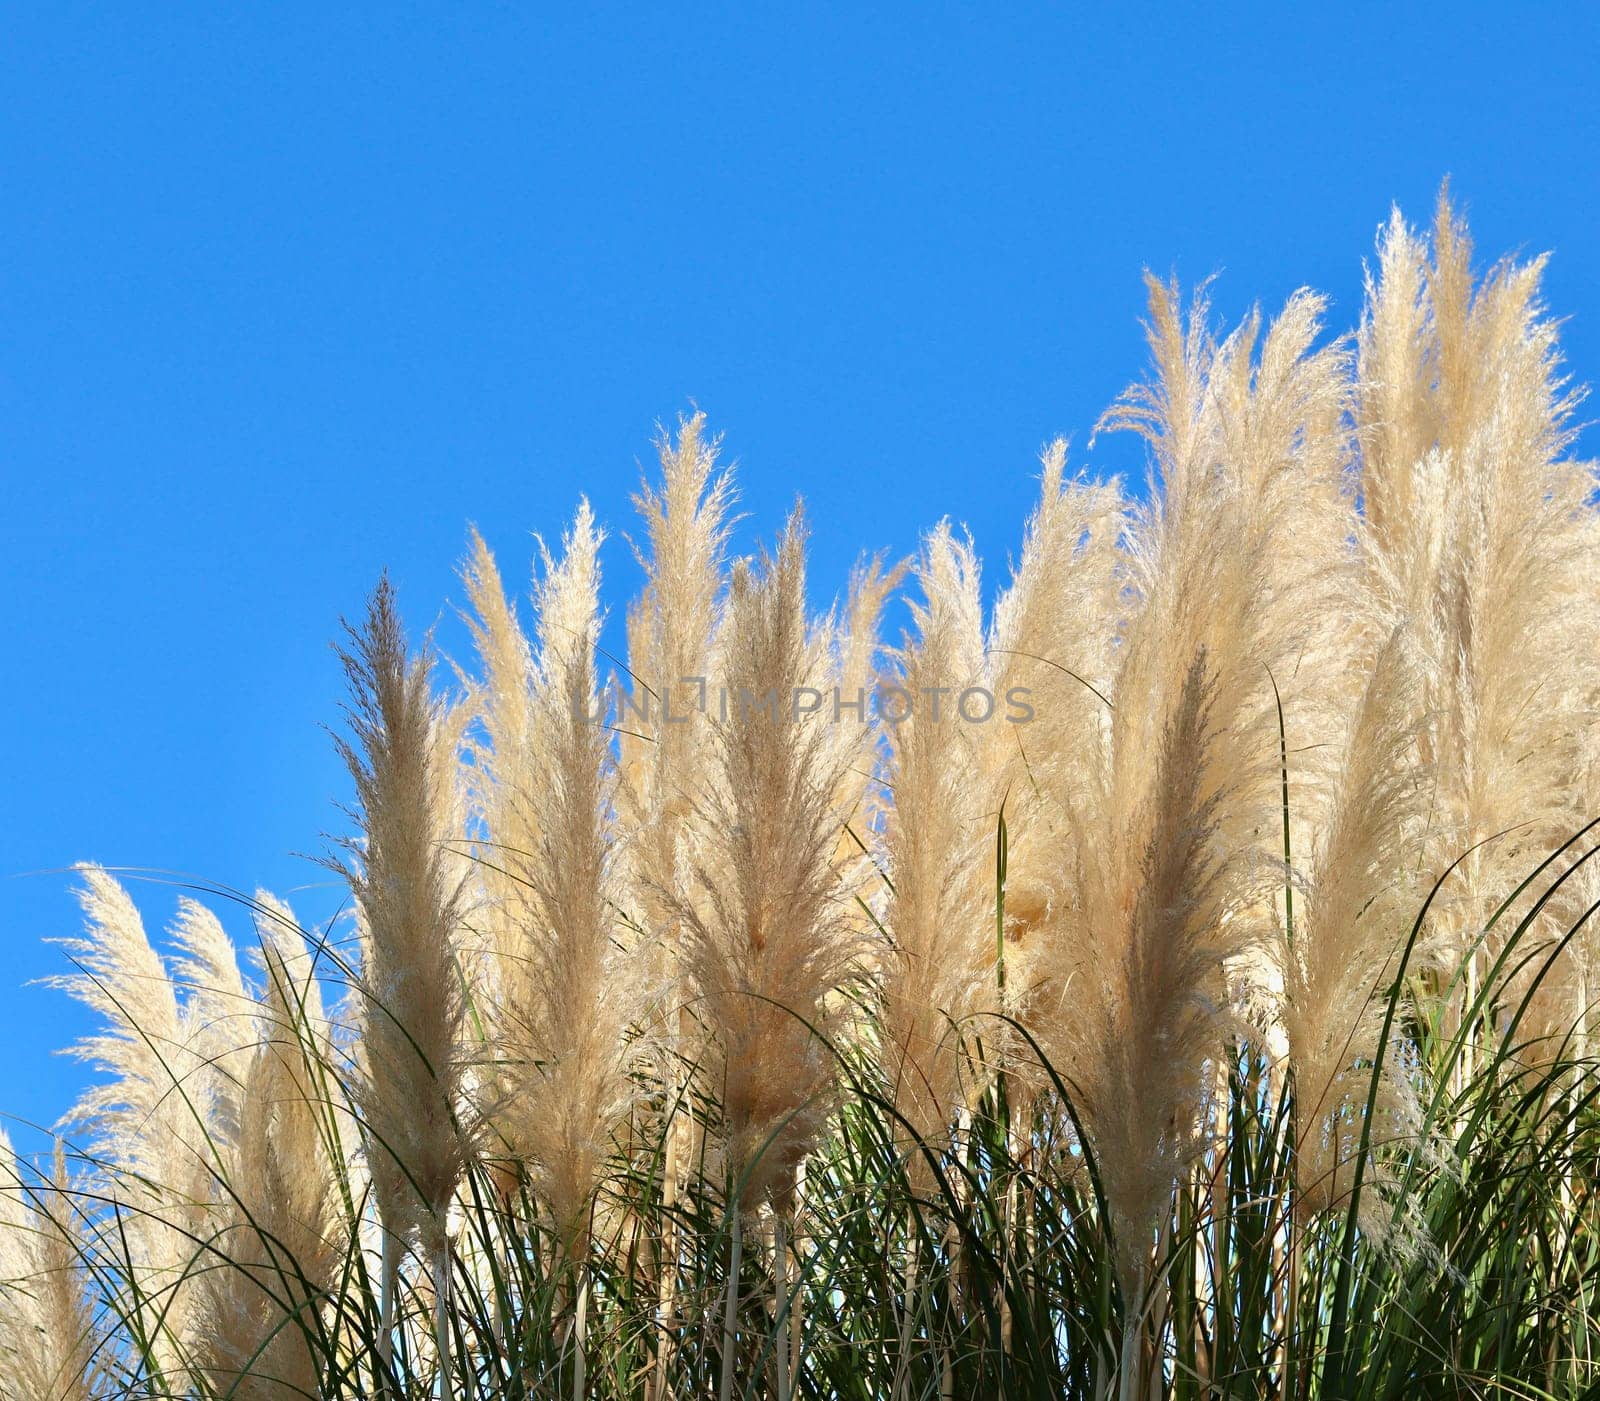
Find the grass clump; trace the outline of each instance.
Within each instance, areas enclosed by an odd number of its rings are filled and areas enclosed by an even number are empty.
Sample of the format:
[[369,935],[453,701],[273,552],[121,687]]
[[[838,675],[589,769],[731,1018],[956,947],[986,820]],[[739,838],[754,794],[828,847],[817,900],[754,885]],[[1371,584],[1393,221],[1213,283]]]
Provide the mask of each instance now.
[[[600,533],[587,506],[537,572],[528,631],[478,537],[463,570],[478,658],[445,695],[429,645],[410,650],[387,583],[347,642],[353,829],[330,860],[350,886],[352,927],[304,928],[271,896],[211,890],[252,918],[253,960],[189,894],[163,954],[112,871],[82,868],[85,926],[61,983],[100,1023],[76,1050],[107,1073],[69,1116],[48,1167],[0,1154],[0,1398],[25,1401],[126,1397],[776,1398],[1573,1396],[1600,1388],[1596,971],[1600,524],[1590,466],[1570,459],[1573,407],[1532,262],[1474,275],[1465,225],[1443,200],[1431,235],[1387,225],[1358,335],[1327,342],[1315,294],[1219,335],[1204,299],[1150,283],[1151,372],[1104,419],[1149,443],[1149,490],[1067,475],[1065,446],[1051,445],[1017,565],[986,617],[971,543],[940,524],[907,569],[868,560],[832,612],[808,613],[802,518],[755,560],[728,560],[733,487],[699,415],[660,442],[661,476],[640,493],[646,590],[627,616],[628,661],[601,675]],[[913,626],[894,646],[879,638],[883,606],[906,588]]]

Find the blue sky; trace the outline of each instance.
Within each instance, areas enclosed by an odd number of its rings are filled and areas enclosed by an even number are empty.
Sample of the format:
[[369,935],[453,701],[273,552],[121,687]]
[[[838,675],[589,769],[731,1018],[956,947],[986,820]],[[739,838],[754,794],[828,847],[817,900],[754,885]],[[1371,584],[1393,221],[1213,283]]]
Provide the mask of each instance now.
[[[458,648],[456,564],[477,521],[514,578],[525,577],[532,531],[557,534],[581,491],[619,532],[656,422],[699,404],[739,462],[747,544],[803,492],[814,520],[814,592],[823,603],[863,547],[903,552],[941,515],[968,521],[994,577],[1016,545],[1041,444],[1067,433],[1080,466],[1137,471],[1135,444],[1085,445],[1095,416],[1142,366],[1140,269],[1219,278],[1216,301],[1230,317],[1308,283],[1331,294],[1336,327],[1356,322],[1363,262],[1392,201],[1423,220],[1446,173],[1467,205],[1481,252],[1553,250],[1548,289],[1577,379],[1600,378],[1600,247],[1593,82],[1600,9],[1466,5],[1443,7],[1002,7],[768,7],[274,6],[10,6],[0,54],[0,653],[7,659],[0,800],[0,1020],[9,1070],[0,1109],[37,1123],[66,1109],[85,1072],[50,1052],[84,1028],[61,994],[25,984],[64,965],[40,940],[78,930],[64,866],[77,859],[185,870],[246,889],[264,883],[317,912],[331,900],[324,873],[292,853],[320,851],[345,788],[326,733],[340,694],[329,639],[387,565],[409,620]],[[625,544],[613,537],[608,594],[619,605],[637,580]],[[171,891],[137,892],[155,925],[171,914]]]

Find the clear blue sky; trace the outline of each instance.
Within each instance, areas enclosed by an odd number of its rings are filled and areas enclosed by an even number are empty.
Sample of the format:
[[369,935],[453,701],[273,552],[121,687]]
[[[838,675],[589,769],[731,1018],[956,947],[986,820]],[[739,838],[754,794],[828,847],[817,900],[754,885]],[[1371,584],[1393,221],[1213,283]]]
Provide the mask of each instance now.
[[[325,732],[340,691],[328,640],[387,564],[411,622],[457,644],[455,570],[469,520],[481,524],[513,578],[525,577],[530,531],[557,533],[580,492],[619,530],[655,423],[700,404],[738,461],[750,530],[771,531],[797,491],[812,509],[819,602],[861,547],[911,551],[919,529],[947,514],[969,522],[994,576],[1016,544],[1042,442],[1068,433],[1080,464],[1124,470],[1140,461],[1129,442],[1082,452],[1094,417],[1142,365],[1140,268],[1220,277],[1218,303],[1230,316],[1308,283],[1331,293],[1339,326],[1356,320],[1363,260],[1392,201],[1422,220],[1448,172],[1485,252],[1554,250],[1549,289],[1578,379],[1600,378],[1600,235],[1594,78],[1600,9],[1464,4],[1448,6],[1024,7],[724,7],[668,19],[662,6],[9,6],[0,51],[0,653],[6,660],[0,793],[0,1026],[6,1050],[0,1110],[49,1121],[67,1107],[84,1072],[49,1052],[83,1027],[62,995],[23,983],[63,966],[40,939],[79,927],[62,867],[76,859],[174,868],[290,894],[325,877],[293,852],[319,850],[345,789]],[[619,539],[609,553],[613,603],[631,591],[636,573]],[[171,914],[170,891],[139,894],[155,924]]]

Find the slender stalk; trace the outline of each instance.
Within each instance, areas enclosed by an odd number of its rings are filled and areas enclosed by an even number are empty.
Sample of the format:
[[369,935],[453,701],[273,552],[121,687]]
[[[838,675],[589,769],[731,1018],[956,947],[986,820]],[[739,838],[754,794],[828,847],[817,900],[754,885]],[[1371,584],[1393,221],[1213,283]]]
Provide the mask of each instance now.
[[1135,1321],[1130,1318],[1125,1325],[1119,1364],[1119,1401],[1134,1401],[1138,1394],[1137,1375],[1137,1358],[1139,1342],[1138,1331]]
[[1284,1160],[1288,1165],[1282,1196],[1284,1246],[1287,1256],[1282,1342],[1283,1364],[1281,1370],[1283,1393],[1287,1401],[1294,1401],[1298,1391],[1300,1358],[1296,1348],[1304,1241],[1296,1218],[1300,1197],[1298,1178],[1299,1164],[1297,1151],[1299,1110],[1296,1101],[1293,1074],[1285,1074],[1279,1083],[1279,1092],[1287,1097],[1288,1111],[1284,1117],[1285,1153]]
[[678,1187],[678,1153],[680,1136],[676,1131],[675,1117],[666,1127],[667,1140],[663,1156],[662,1199],[662,1225],[657,1302],[659,1336],[652,1387],[653,1401],[666,1401],[669,1396],[669,1374],[674,1338],[674,1304],[678,1262],[678,1235],[675,1217]]
[[[802,1356],[804,1305],[804,1292],[797,1287],[789,1304],[789,1371],[791,1377],[797,1377],[800,1371]],[[796,1244],[801,1203],[804,1197],[806,1161],[803,1157],[796,1167],[794,1198],[794,1221],[787,1240],[792,1277],[799,1282],[799,1258]]]
[[1141,1395],[1143,1298],[1146,1292],[1147,1270],[1141,1270],[1134,1295],[1127,1300],[1119,1366],[1119,1401],[1134,1401]]
[[380,1276],[380,1313],[377,1352],[383,1376],[382,1389],[392,1390],[392,1356],[401,1248],[401,1242],[393,1232],[384,1229],[383,1236]]
[[431,1265],[435,1295],[434,1308],[434,1333],[440,1396],[441,1401],[448,1401],[451,1395],[449,1327],[452,1283],[451,1270],[451,1249],[447,1236],[433,1250]]
[[916,1304],[919,1249],[920,1242],[916,1227],[914,1214],[908,1213],[910,1234],[904,1264],[904,1293],[898,1355],[896,1361],[893,1385],[893,1401],[903,1401],[909,1380],[909,1357]]
[[1294,1401],[1301,1387],[1302,1379],[1295,1376],[1301,1361],[1297,1347],[1298,1320],[1303,1266],[1304,1238],[1290,1215],[1288,1228],[1290,1236],[1285,1311],[1284,1333],[1287,1362],[1285,1370],[1285,1395],[1288,1401]]
[[[1002,1271],[1000,1309],[1001,1331],[1001,1364],[1003,1377],[1011,1353],[1013,1326],[1011,1294],[1014,1269],[1013,1243],[1018,1185],[1017,1174],[1018,1136],[1012,1121],[1009,1096],[1005,1095],[1006,1116],[1005,1131],[1006,1153],[1006,1184],[1002,1208],[1001,1267]],[[1001,1084],[1003,1093],[1006,1081],[1002,1075]]]
[[[1213,1142],[1217,1145],[1213,1153],[1214,1160],[1208,1183],[1211,1236],[1209,1256],[1207,1290],[1215,1327],[1215,1353],[1222,1353],[1224,1307],[1227,1290],[1229,1200],[1228,1165],[1230,1079],[1226,1061],[1219,1060],[1214,1072],[1215,1112]],[[1207,1358],[1209,1370],[1221,1368],[1220,1357]]]
[[[954,1201],[946,1232],[947,1280],[951,1316],[957,1329],[961,1327],[960,1305],[962,1301],[961,1276],[963,1257],[962,1241],[957,1214],[966,1204],[968,1182],[959,1171],[952,1178]],[[952,1146],[957,1156],[962,1153],[970,1138],[972,1117],[970,1108],[964,1103],[959,1110]],[[941,1348],[941,1401],[954,1401],[954,1369],[948,1346]]]
[[729,1254],[729,1264],[723,1332],[723,1352],[718,1401],[731,1401],[737,1346],[737,1319],[742,1242],[742,1211],[736,1200],[733,1208]]
[[574,1401],[583,1401],[587,1395],[586,1372],[586,1336],[587,1316],[590,1286],[590,1277],[586,1258],[578,1263],[579,1280],[574,1323],[574,1373],[572,1395]]
[[1573,1044],[1574,1055],[1581,1075],[1586,1074],[1589,1051],[1589,1020],[1590,1016],[1588,970],[1581,962],[1578,969],[1578,979],[1575,994],[1576,999]]
[[1192,1197],[1193,1225],[1193,1288],[1194,1292],[1193,1331],[1194,1364],[1197,1384],[1203,1387],[1210,1379],[1211,1371],[1209,1351],[1204,1338],[1204,1318],[1214,1303],[1211,1292],[1212,1283],[1205,1227],[1205,1205],[1209,1192],[1209,1176],[1203,1161],[1194,1165],[1189,1186]]
[[774,1329],[777,1382],[777,1401],[789,1401],[791,1390],[790,1359],[786,1331],[784,1325],[790,1303],[790,1269],[788,1233],[784,1214],[780,1211],[774,1214],[774,1270],[775,1274]]
[[[1171,1302],[1171,1289],[1170,1285],[1158,1291],[1151,1303],[1150,1336],[1159,1341],[1164,1331]],[[1174,1210],[1164,1217],[1159,1233],[1155,1258],[1159,1269],[1164,1266],[1171,1246],[1176,1214]],[[1157,1364],[1150,1375],[1148,1392],[1154,1401],[1159,1401],[1163,1391],[1163,1371],[1157,1358]]]

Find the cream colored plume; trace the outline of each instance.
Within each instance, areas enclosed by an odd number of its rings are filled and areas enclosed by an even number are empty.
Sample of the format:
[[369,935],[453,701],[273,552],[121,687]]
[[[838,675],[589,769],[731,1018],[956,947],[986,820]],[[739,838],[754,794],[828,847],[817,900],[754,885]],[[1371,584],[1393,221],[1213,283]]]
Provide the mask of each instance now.
[[472,532],[470,554],[461,571],[472,610],[467,615],[482,673],[468,684],[472,721],[465,731],[464,748],[470,761],[462,769],[469,808],[481,831],[471,878],[480,895],[470,924],[480,935],[469,951],[475,985],[481,988],[489,1015],[503,1000],[499,978],[519,960],[528,894],[514,871],[515,862],[537,849],[541,834],[530,825],[534,815],[522,796],[533,788],[533,658],[514,606],[504,589],[496,561],[480,534]]
[[[1293,1073],[1297,1206],[1303,1215],[1347,1205],[1390,993],[1424,890],[1418,864],[1431,778],[1419,760],[1423,734],[1420,673],[1413,634],[1403,626],[1395,630],[1361,668],[1369,675],[1305,866],[1307,878],[1296,893],[1294,921],[1283,926],[1275,957],[1283,979],[1279,1016]],[[1415,1071],[1399,1044],[1383,1045],[1384,1061],[1377,1088],[1369,1142],[1374,1149],[1425,1150]],[[1411,1222],[1391,1231],[1386,1152],[1364,1167],[1363,1228],[1405,1251],[1421,1241]],[[1424,949],[1414,949],[1408,976],[1421,971]]]
[[355,1086],[379,1209],[387,1230],[398,1240],[420,1237],[435,1255],[447,1239],[448,1211],[477,1127],[474,1107],[467,1102],[463,984],[456,955],[461,917],[461,888],[451,847],[459,838],[453,823],[452,775],[438,738],[445,719],[431,692],[428,661],[409,658],[390,586],[384,579],[372,596],[365,622],[341,654],[350,688],[349,721],[353,739],[337,741],[356,785],[362,841],[351,843],[342,870],[362,911],[365,933],[360,979],[362,1072]]
[[[1424,669],[1423,707],[1434,719],[1429,757],[1436,779],[1426,865],[1435,873],[1475,847],[1442,894],[1437,915],[1458,960],[1477,942],[1488,917],[1532,866],[1594,814],[1580,810],[1568,778],[1579,766],[1578,746],[1592,723],[1596,660],[1592,582],[1600,562],[1590,503],[1595,483],[1591,465],[1570,460],[1574,398],[1560,378],[1555,326],[1538,297],[1544,261],[1499,263],[1477,280],[1465,225],[1442,196],[1431,239],[1411,232],[1396,213],[1383,234],[1361,335],[1357,427],[1361,442],[1362,542],[1372,596],[1396,618],[1412,618]],[[1551,1007],[1547,993],[1530,1032],[1558,1046],[1578,1014],[1570,1000]],[[1518,914],[1513,910],[1469,972],[1466,996]],[[1558,921],[1547,917],[1533,933],[1546,941],[1561,931]],[[1572,982],[1563,968],[1546,985],[1552,990]]]
[[89,1401],[101,1394],[101,1369],[96,1359],[99,1341],[88,1293],[85,1263],[93,1250],[58,1140],[52,1176],[37,1182],[24,1177],[8,1137],[0,1130],[0,1401]]
[[794,717],[793,697],[818,679],[808,671],[802,527],[792,519],[775,555],[734,569],[718,675],[727,691],[726,715],[714,718],[714,762],[707,790],[692,807],[693,881],[689,892],[676,897],[695,1015],[713,1039],[703,1068],[705,1089],[720,1108],[723,1142],[731,1176],[742,1184],[745,1205],[788,1198],[797,1164],[810,1150],[831,1106],[834,1060],[823,1040],[840,1013],[833,993],[855,975],[859,938],[848,912],[848,897],[830,864],[842,819],[835,805],[842,779],[816,716]]
[[1155,459],[1152,499],[1127,532],[1132,614],[1119,639],[1109,732],[1098,770],[1057,788],[1054,799],[1075,832],[1065,845],[1073,863],[1046,924],[1034,1021],[1047,1052],[1078,1104],[1112,1212],[1123,1286],[1134,1301],[1175,1182],[1203,1147],[1213,1071],[1235,1030],[1230,983],[1241,965],[1265,946],[1276,924],[1271,891],[1283,882],[1277,694],[1290,709],[1312,679],[1296,673],[1297,660],[1315,643],[1338,563],[1318,554],[1284,562],[1270,545],[1282,518],[1325,518],[1338,498],[1342,454],[1325,440],[1339,400],[1342,350],[1311,351],[1316,304],[1295,298],[1253,357],[1254,321],[1217,346],[1206,334],[1203,298],[1184,318],[1174,289],[1151,282],[1151,329],[1156,375],[1151,385],[1130,392],[1107,421],[1145,434]]
[[845,825],[834,858],[843,871],[858,860],[867,841],[878,772],[883,728],[875,698],[879,683],[879,626],[884,608],[905,575],[904,565],[888,566],[880,556],[861,562],[852,570],[843,609],[832,612],[814,632],[812,670],[822,679],[801,701],[801,709],[810,709],[824,726],[830,751],[829,764],[842,774],[835,801]]
[[1102,768],[1110,735],[1116,651],[1127,610],[1125,568],[1120,548],[1128,517],[1118,483],[1065,478],[1066,444],[1057,440],[1044,452],[1040,500],[1027,525],[1021,555],[1007,588],[997,600],[983,681],[993,698],[993,713],[973,734],[985,777],[984,818],[992,846],[1003,814],[1007,836],[1007,876],[1004,894],[1008,996],[1014,1007],[1025,1005],[1033,979],[1031,964],[1038,955],[1036,933],[1054,909],[1070,899],[1073,824],[1060,805],[1069,794],[1080,798]]
[[[684,823],[707,782],[712,744],[705,721],[707,709],[715,710],[714,635],[726,581],[724,565],[734,493],[730,473],[717,471],[717,440],[707,437],[703,413],[681,421],[676,442],[663,433],[657,443],[662,476],[659,487],[644,486],[634,501],[645,523],[647,547],[639,555],[647,577],[645,592],[628,613],[629,702],[618,717],[621,765],[618,801],[633,836],[628,854],[638,918],[653,926],[672,923],[662,897],[681,885]],[[653,930],[671,948],[676,937],[670,928]]]
[[230,1169],[219,1227],[210,1239],[198,1285],[198,1350],[208,1379],[217,1392],[250,1401],[284,1401],[317,1395],[321,1302],[334,1284],[344,1252],[330,1142],[336,1142],[322,1086],[327,1069],[322,1034],[310,1005],[317,995],[296,982],[296,969],[272,942],[263,942],[267,986],[262,1012],[264,1038],[255,1052],[242,1097],[240,1138]]
[[959,715],[958,698],[969,688],[987,685],[978,565],[969,542],[956,539],[944,524],[927,539],[916,571],[923,601],[912,609],[918,637],[904,647],[896,685],[912,698],[906,718],[887,727],[891,749],[888,782],[893,796],[885,842],[889,892],[883,918],[886,945],[881,953],[881,1058],[887,1093],[899,1117],[893,1128],[913,1183],[926,1190],[932,1181],[930,1161],[948,1148],[954,1122],[979,1086],[965,1047],[975,1038],[993,1038],[998,1026],[974,1024],[977,1015],[998,1006],[992,869],[994,826],[978,782],[981,736]]
[[70,1051],[113,1077],[88,1089],[67,1119],[87,1132],[87,1150],[102,1168],[99,1189],[127,1207],[118,1247],[148,1301],[154,1356],[169,1380],[182,1375],[192,1342],[192,1265],[237,1133],[240,1053],[258,1034],[229,944],[211,916],[186,902],[176,931],[182,955],[174,964],[188,995],[181,1003],[172,975],[147,938],[141,917],[124,889],[104,870],[83,866],[80,896],[87,922],[83,938],[61,941],[80,971],[52,980],[100,1016],[103,1029],[79,1041]]
[[[630,1044],[644,1005],[640,961],[621,943],[615,844],[610,825],[615,800],[614,763],[599,702],[595,655],[600,627],[598,605],[600,536],[585,502],[564,542],[560,561],[544,556],[543,578],[535,592],[538,652],[512,647],[509,656],[529,658],[526,670],[486,661],[490,714],[526,716],[519,749],[499,748],[520,738],[517,727],[495,725],[496,743],[483,757],[497,794],[487,822],[489,859],[504,867],[509,900],[494,916],[505,928],[495,1021],[501,1068],[495,1122],[515,1157],[531,1171],[535,1196],[550,1213],[559,1238],[571,1255],[582,1255],[592,1201],[613,1149],[613,1137],[634,1102]],[[492,564],[480,544],[476,576],[487,579]],[[500,617],[505,606],[486,599],[478,607]]]

